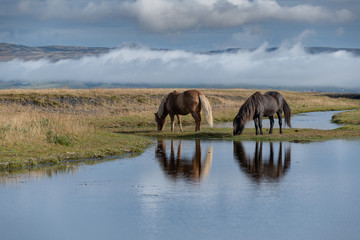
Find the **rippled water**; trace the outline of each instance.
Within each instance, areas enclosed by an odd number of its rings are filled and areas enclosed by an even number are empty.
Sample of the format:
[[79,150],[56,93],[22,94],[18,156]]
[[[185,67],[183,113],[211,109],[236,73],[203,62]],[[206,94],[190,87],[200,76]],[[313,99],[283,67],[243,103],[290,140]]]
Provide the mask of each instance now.
[[359,239],[360,235],[360,189],[359,184],[360,180],[358,155],[360,144],[360,140],[353,141],[339,140],[305,144],[281,142],[256,142],[159,140],[143,154],[134,158],[127,158],[104,162],[94,165],[86,163],[38,169],[17,174],[3,174],[0,178],[0,204],[2,208],[0,215],[0,239],[217,239]]

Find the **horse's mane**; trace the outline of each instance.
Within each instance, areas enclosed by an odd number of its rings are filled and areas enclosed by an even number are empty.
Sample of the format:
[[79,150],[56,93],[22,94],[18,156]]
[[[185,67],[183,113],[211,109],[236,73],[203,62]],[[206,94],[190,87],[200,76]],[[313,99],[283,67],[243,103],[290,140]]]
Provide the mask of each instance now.
[[170,93],[166,95],[160,104],[158,109],[157,113],[156,113],[159,118],[163,118],[162,117],[165,111],[165,104],[168,97]]
[[256,111],[256,110],[261,103],[261,98],[262,94],[260,92],[256,92],[246,100],[239,110],[238,114],[239,118],[240,116],[241,122],[250,120],[254,115]]

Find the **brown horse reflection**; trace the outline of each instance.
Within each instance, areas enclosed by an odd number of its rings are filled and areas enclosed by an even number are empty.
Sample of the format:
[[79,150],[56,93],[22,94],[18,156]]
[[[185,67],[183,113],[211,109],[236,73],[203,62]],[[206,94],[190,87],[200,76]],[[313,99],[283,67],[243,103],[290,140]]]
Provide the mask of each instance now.
[[180,141],[177,148],[177,152],[175,155],[175,149],[174,142],[175,141],[171,140],[171,148],[169,157],[166,151],[166,144],[164,140],[158,140],[157,147],[155,151],[155,155],[159,162],[163,170],[168,176],[174,180],[181,178],[188,180],[195,181],[195,182],[206,177],[210,171],[212,160],[213,149],[212,145],[208,147],[205,157],[204,162],[202,162],[202,153],[200,141],[198,138],[195,142],[195,151],[192,158],[187,158],[182,155],[181,149],[182,147],[182,141]]
[[273,181],[279,180],[286,173],[290,166],[291,158],[291,151],[290,146],[286,148],[283,157],[283,149],[282,142],[279,143],[278,157],[275,160],[274,156],[274,143],[270,142],[270,152],[269,156],[263,156],[263,142],[256,142],[255,147],[255,151],[254,156],[250,156],[250,154],[246,154],[244,146],[241,142],[234,142],[234,157],[238,160],[240,168],[250,176],[252,180],[260,181],[264,179],[268,180]]

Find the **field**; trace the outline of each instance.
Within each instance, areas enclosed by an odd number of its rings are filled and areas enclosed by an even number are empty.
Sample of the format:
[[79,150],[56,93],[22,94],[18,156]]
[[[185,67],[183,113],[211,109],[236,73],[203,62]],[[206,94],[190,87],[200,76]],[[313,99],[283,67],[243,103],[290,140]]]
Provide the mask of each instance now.
[[[26,90],[10,89],[12,90],[0,90],[0,155],[0,169],[10,169],[41,164],[55,164],[65,160],[91,158],[100,158],[127,153],[139,153],[150,144],[153,137],[196,138],[261,140],[304,141],[315,141],[334,138],[353,137],[360,137],[360,100],[323,93],[280,91],[291,107],[293,114],[304,112],[352,109],[356,110],[336,115],[332,120],[350,125],[334,130],[320,131],[301,129],[286,129],[283,135],[278,134],[259,136],[255,136],[252,129],[247,129],[242,136],[232,137],[232,129],[226,128],[210,128],[203,122],[201,133],[194,133],[193,119],[189,116],[183,117],[184,133],[180,133],[176,127],[172,134],[168,123],[164,132],[157,132],[154,119],[154,115],[163,97],[174,89],[60,89]],[[232,121],[239,108],[246,98],[256,91],[252,89],[202,89],[201,91],[206,95],[212,106],[215,122],[221,122]]]

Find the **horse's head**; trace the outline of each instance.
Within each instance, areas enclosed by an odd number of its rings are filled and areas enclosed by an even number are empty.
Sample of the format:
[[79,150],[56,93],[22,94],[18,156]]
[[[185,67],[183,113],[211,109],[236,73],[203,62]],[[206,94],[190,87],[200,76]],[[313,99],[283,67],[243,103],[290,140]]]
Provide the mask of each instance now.
[[165,119],[160,118],[156,112],[155,114],[155,120],[157,123],[158,131],[162,131],[164,129],[165,123]]
[[238,115],[234,118],[233,123],[233,133],[234,137],[236,135],[240,135],[242,132],[245,126],[245,124],[242,118]]

